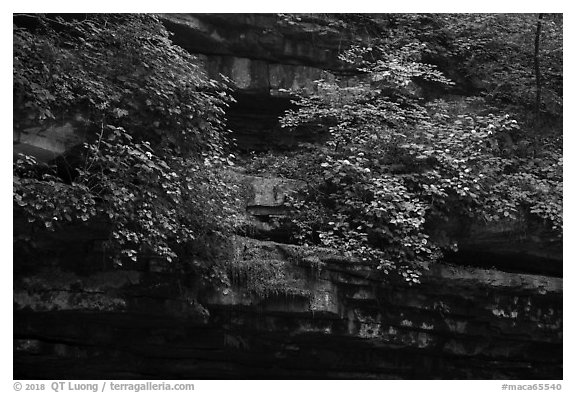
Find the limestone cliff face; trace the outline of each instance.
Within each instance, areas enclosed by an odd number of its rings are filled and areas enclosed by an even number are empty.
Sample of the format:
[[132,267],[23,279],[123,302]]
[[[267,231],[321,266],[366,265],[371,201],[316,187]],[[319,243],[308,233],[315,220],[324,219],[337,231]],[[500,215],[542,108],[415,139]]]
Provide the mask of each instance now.
[[318,69],[325,69],[340,73],[347,72],[337,58],[340,50],[351,40],[361,40],[362,36],[354,36],[337,28],[332,28],[320,18],[310,15],[299,21],[296,29],[290,21],[283,20],[278,14],[163,14],[162,19],[167,28],[174,33],[173,41],[192,53],[203,54],[210,57],[227,56],[236,59],[246,59],[246,61],[260,61],[264,65],[312,67]]
[[[319,25],[319,20],[309,16],[310,21],[302,21],[296,29],[275,14],[216,14],[210,15],[188,14],[164,14],[162,19],[167,28],[174,33],[172,38],[175,43],[200,57],[209,76],[220,81],[222,75],[230,79],[235,89],[236,104],[231,106],[227,114],[229,125],[235,132],[239,147],[244,150],[266,150],[272,148],[291,148],[299,141],[305,141],[307,136],[303,134],[289,134],[279,128],[278,119],[286,109],[291,108],[290,99],[295,92],[310,93],[314,88],[314,82],[320,79],[333,80],[335,74],[350,74],[336,58],[344,44],[353,38],[340,31]],[[322,34],[318,33],[322,26]]]
[[[171,273],[153,264],[117,269],[107,267],[97,245],[98,229],[85,227],[74,232],[76,236],[49,240],[54,247],[36,260],[21,259],[15,269],[14,296],[15,378],[233,378],[453,378],[562,379],[562,278],[543,275],[505,272],[501,270],[469,266],[465,262],[432,264],[424,272],[421,285],[412,286],[393,280],[388,282],[363,263],[329,249],[300,246],[239,236],[233,240],[233,259],[228,266],[232,282],[230,287],[204,286],[191,274]],[[285,190],[299,185],[282,179],[244,178],[253,189],[247,204],[246,222],[261,239],[277,230],[269,223],[272,216],[286,214],[282,206]]]
[[[296,22],[277,14],[163,14],[162,21],[172,33],[174,42],[201,58],[209,76],[218,80],[223,75],[232,81],[237,102],[228,111],[229,126],[235,133],[239,148],[245,151],[295,148],[298,142],[312,142],[314,137],[308,133],[289,132],[279,127],[278,119],[290,105],[290,98],[295,92],[311,93],[314,89],[314,81],[321,79],[332,81],[338,75],[348,86],[357,83],[359,77],[337,57],[348,44],[369,40],[367,31],[352,33],[339,29],[317,15],[300,16]],[[562,241],[543,230],[540,224],[523,219],[498,224],[475,226],[466,222],[432,223],[439,237],[446,231],[453,237],[459,237],[461,249],[458,255],[448,255],[449,259],[456,262],[466,259],[467,263],[482,267],[497,266],[511,272],[543,273],[558,276],[562,276]]]
[[255,244],[249,242],[251,253],[267,261],[283,261],[301,293],[257,296],[241,285],[200,295],[204,306],[174,289],[175,279],[147,272],[123,271],[82,276],[53,270],[41,272],[17,282],[15,296],[15,378],[76,378],[105,376],[111,378],[341,378],[520,378],[524,379],[561,378],[562,340],[561,279],[441,265],[431,267],[418,288],[382,284],[363,267],[338,258],[324,250],[305,250],[269,242]]
[[83,125],[83,120],[81,116],[77,116],[76,118],[68,121],[60,122],[44,127],[31,126],[17,127],[13,130],[13,155],[24,154],[34,156],[40,162],[48,162],[68,152],[85,141],[86,134]]
[[[42,252],[35,255],[14,255],[14,377],[18,379],[134,378],[234,379],[257,378],[450,378],[562,379],[562,243],[529,222],[511,222],[488,227],[455,222],[436,226],[437,235],[460,233],[460,251],[424,271],[421,285],[411,286],[395,280],[385,280],[362,262],[324,248],[302,247],[286,242],[290,230],[279,225],[276,218],[286,214],[285,193],[302,185],[295,181],[237,174],[238,181],[249,189],[242,231],[232,242],[233,260],[226,266],[232,278],[231,286],[208,286],[190,272],[171,272],[153,262],[116,269],[108,265],[100,244],[106,235],[106,223],[91,223],[59,236],[36,240]],[[164,24],[173,32],[175,42],[201,57],[210,76],[224,75],[232,79],[238,103],[227,113],[243,150],[290,147],[307,137],[303,135],[287,135],[277,127],[277,117],[290,106],[289,91],[312,89],[313,80],[349,73],[336,60],[343,35],[336,30],[318,36],[314,20],[304,21],[305,30],[279,24],[275,15],[171,15],[163,15]],[[78,142],[65,126],[57,138],[44,141],[50,152],[68,148]],[[14,231],[20,231],[20,223],[15,220]]]

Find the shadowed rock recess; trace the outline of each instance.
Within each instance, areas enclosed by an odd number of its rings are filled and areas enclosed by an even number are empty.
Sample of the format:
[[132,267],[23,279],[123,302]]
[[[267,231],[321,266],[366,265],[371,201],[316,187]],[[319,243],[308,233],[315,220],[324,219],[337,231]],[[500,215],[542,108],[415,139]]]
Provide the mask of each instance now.
[[[528,222],[510,222],[491,227],[471,227],[458,223],[437,230],[461,233],[460,251],[423,271],[422,284],[411,286],[401,282],[384,282],[368,265],[329,249],[287,244],[290,229],[281,225],[286,194],[302,186],[298,181],[237,174],[237,180],[249,189],[241,234],[232,239],[232,259],[228,264],[232,286],[219,289],[201,284],[194,275],[169,272],[152,261],[116,269],[108,265],[101,244],[106,235],[106,223],[79,226],[72,232],[37,240],[41,254],[14,256],[14,379],[260,379],[562,379],[562,243]],[[336,67],[338,36],[329,34],[321,40],[311,32],[278,28],[271,15],[181,15],[163,15],[164,24],[175,33],[173,41],[201,57],[210,75],[222,73],[234,81],[238,102],[228,113],[240,147],[248,151],[295,146],[304,136],[282,134],[276,119],[290,104],[285,91],[311,87],[313,80],[347,72]],[[56,155],[75,141],[61,142],[55,150],[43,139],[38,148],[53,150]],[[15,216],[14,233],[24,226]],[[35,138],[28,137],[27,142],[34,147]]]

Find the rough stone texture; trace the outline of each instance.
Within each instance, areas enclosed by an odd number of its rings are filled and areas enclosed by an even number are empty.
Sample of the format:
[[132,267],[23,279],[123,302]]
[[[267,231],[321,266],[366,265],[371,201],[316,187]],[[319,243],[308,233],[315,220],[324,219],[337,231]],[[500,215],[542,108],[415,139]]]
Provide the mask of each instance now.
[[[517,219],[487,224],[474,223],[467,221],[436,222],[431,224],[430,230],[434,237],[440,240],[447,236],[458,239],[459,252],[447,255],[447,261],[456,264],[463,264],[486,268],[497,268],[503,271],[540,274],[562,277],[563,271],[563,252],[562,239],[546,230],[540,222],[533,222],[524,216]],[[286,195],[304,187],[304,183],[288,179],[238,175],[236,181],[243,183],[251,190],[247,205],[248,214],[246,221],[253,237],[286,242],[287,238],[286,230],[273,218],[287,214],[284,204]]]
[[305,94],[309,94],[315,91],[314,81],[322,79],[327,80],[333,80],[334,76],[330,72],[314,67],[284,64],[271,64],[265,61],[239,57],[226,56],[211,56],[201,55],[209,77],[217,80],[221,80],[221,75],[228,77],[233,83],[234,87],[244,92],[260,93],[272,95],[289,97],[291,92],[301,92]]
[[314,27],[319,27],[311,22],[309,31],[291,28],[282,22],[273,14],[264,15],[244,14],[227,15],[183,14],[163,14],[162,19],[167,28],[174,33],[173,41],[189,51],[200,56],[210,77],[219,79],[221,74],[231,79],[237,89],[246,92],[281,95],[287,90],[309,93],[313,91],[313,81],[320,79],[334,80],[332,71],[340,69],[342,65],[336,60],[342,44],[342,35],[336,31],[326,34],[320,39]]
[[313,141],[315,137],[309,133],[291,134],[279,127],[278,119],[284,112],[292,107],[290,100],[296,93],[309,94],[314,91],[314,81],[322,79],[333,82],[336,74],[348,74],[349,70],[342,69],[342,63],[336,60],[344,41],[351,40],[340,31],[322,26],[322,35],[318,29],[322,20],[311,16],[296,29],[281,21],[275,14],[163,14],[162,21],[173,34],[174,42],[200,58],[208,75],[213,79],[220,80],[222,74],[232,82],[237,103],[229,107],[227,114],[229,127],[234,131],[240,149],[246,151],[264,151],[270,149],[292,149],[298,142]]
[[[409,286],[400,280],[384,281],[377,271],[363,262],[328,249],[307,247],[237,236],[230,251],[236,257],[225,266],[232,276],[231,287],[206,287],[195,275],[161,269],[152,261],[118,269],[106,262],[104,251],[97,245],[105,236],[105,223],[84,224],[64,235],[35,239],[42,252],[29,255],[15,253],[14,280],[14,375],[16,379],[138,378],[233,379],[256,378],[507,379],[562,379],[562,277],[512,272],[470,265],[456,253],[451,263],[432,264],[424,272],[421,285]],[[246,186],[247,225],[260,225],[260,239],[281,229],[270,218],[287,214],[283,206],[286,193],[302,185],[295,181],[236,174],[236,181]],[[15,234],[27,229],[16,221]],[[476,229],[472,232],[482,240],[483,234]]]
[[288,211],[284,204],[287,193],[296,191],[304,186],[304,182],[290,179],[250,176],[244,180],[248,182],[251,189],[251,197],[247,202],[247,212],[252,215],[259,216],[264,216],[283,215]]
[[563,249],[562,238],[548,231],[538,222],[532,221],[527,217],[496,224],[486,225],[472,225],[460,242],[460,249],[458,258],[466,258],[470,263],[490,267],[495,265],[491,261],[496,261],[499,268],[509,271],[530,272],[562,277],[563,273]]
[[562,379],[562,280],[558,278],[509,273],[493,270],[437,264],[425,272],[421,285],[414,287],[399,283],[384,283],[367,266],[328,250],[239,238],[235,243],[239,259],[248,261],[281,260],[290,266],[293,285],[302,290],[300,295],[278,292],[263,297],[246,289],[242,281],[234,282],[231,288],[205,289],[193,295],[193,290],[185,285],[174,285],[183,279],[144,271],[99,272],[86,276],[57,270],[44,270],[15,280],[15,378],[187,378],[455,378]]
[[[134,265],[128,270],[115,269],[104,263],[102,251],[94,245],[105,230],[93,225],[80,227],[65,238],[37,239],[45,252],[34,259],[17,256],[14,281],[14,378],[219,378],[323,378],[562,379],[562,278],[550,276],[507,272],[498,269],[469,266],[456,254],[453,263],[432,264],[424,272],[421,285],[410,286],[398,280],[384,281],[369,265],[331,250],[239,237],[233,243],[234,260],[227,264],[233,278],[231,287],[217,288],[202,286],[195,276],[158,269],[153,263]],[[236,175],[236,181],[246,186],[246,207],[260,215],[247,214],[253,226],[260,223],[262,232],[278,230],[269,218],[287,213],[282,207],[286,193],[302,185],[292,180]],[[261,292],[249,273],[259,266],[272,290]],[[244,269],[249,274],[233,274]],[[272,281],[281,276],[282,283]]]
[[193,53],[200,53],[213,56],[232,56],[258,59],[271,63],[313,66],[330,69],[336,71],[342,71],[342,65],[337,61],[338,51],[350,37],[346,37],[342,31],[322,26],[323,35],[319,34],[320,19],[312,15],[296,29],[287,23],[283,23],[278,16],[271,14],[163,14],[162,19],[167,28],[174,33],[173,41]]
[[[232,82],[237,103],[231,105],[227,111],[228,126],[234,131],[239,149],[246,152],[274,149],[292,149],[300,142],[316,141],[318,137],[308,132],[290,133],[280,127],[278,119],[287,110],[293,107],[291,100],[296,92],[308,94],[314,91],[314,80],[334,80],[334,73],[348,73],[336,59],[345,39],[341,31],[322,28],[327,33],[319,35],[317,20],[312,16],[297,29],[278,22],[279,18],[273,14],[256,15],[252,14],[165,14],[161,18],[167,28],[174,33],[172,41],[198,56],[209,77],[220,81],[222,74]],[[14,131],[14,151],[36,156],[41,160],[48,161],[64,153],[83,140],[77,135],[80,128],[73,122],[44,129],[18,129]]]
[[14,129],[13,134],[13,155],[15,156],[20,153],[33,156],[39,161],[44,162],[50,161],[63,154],[84,141],[84,136],[77,120],[60,124],[54,124],[47,127],[30,127],[19,130]]
[[478,223],[454,220],[448,223],[431,223],[432,231],[439,239],[447,234],[458,240],[459,253],[447,255],[447,261],[464,261],[468,264],[487,268],[496,267],[504,271],[543,274],[559,277],[563,276],[563,249],[562,238],[551,232],[539,221],[528,216],[524,216],[511,220],[489,223]]
[[[365,264],[327,249],[301,247],[265,239],[286,240],[291,233],[274,220],[286,214],[285,194],[300,185],[290,180],[247,177],[237,180],[248,189],[245,234],[259,239],[237,237],[233,252],[236,258],[227,268],[233,272],[250,265],[267,268],[273,280],[277,271],[284,273],[287,282],[261,294],[249,275],[239,275],[229,288],[202,287],[197,276],[163,270],[153,262],[129,266],[128,271],[111,267],[100,245],[106,234],[105,223],[92,223],[70,230],[64,238],[56,236],[35,239],[41,252],[28,254],[19,251],[14,254],[14,379],[109,379],[296,378],[377,378],[562,379],[562,314],[561,241],[551,240],[546,233],[526,222],[488,227],[463,227],[460,222],[437,231],[462,232],[461,250],[444,263],[432,265],[424,273],[421,285],[411,286],[394,280],[386,282]],[[337,67],[338,31],[316,41],[313,23],[301,33],[280,28],[270,15],[164,15],[164,20],[176,42],[193,53],[201,54],[210,75],[226,74],[236,84],[238,103],[230,108],[228,118],[245,150],[289,147],[306,139],[301,135],[287,135],[277,129],[277,117],[291,105],[283,89],[310,89],[312,80],[347,71]],[[48,144],[39,132],[15,133],[15,150],[29,146],[60,155],[70,143],[57,138],[74,135],[66,124]],[[27,231],[17,219],[14,224],[14,235]]]

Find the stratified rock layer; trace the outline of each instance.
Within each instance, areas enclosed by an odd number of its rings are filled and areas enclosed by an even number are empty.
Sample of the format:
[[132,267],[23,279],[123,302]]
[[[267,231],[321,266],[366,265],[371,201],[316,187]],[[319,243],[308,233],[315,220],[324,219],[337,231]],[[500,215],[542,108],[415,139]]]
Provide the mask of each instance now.
[[[434,227],[437,232],[461,233],[461,251],[424,271],[421,285],[410,286],[398,280],[385,280],[371,267],[330,250],[286,244],[291,234],[274,219],[289,212],[283,205],[286,193],[301,186],[295,181],[251,176],[239,180],[248,189],[247,214],[241,227],[245,236],[234,239],[232,254],[236,256],[226,267],[233,279],[230,287],[208,287],[192,274],[169,272],[152,262],[121,269],[111,268],[100,245],[106,234],[105,223],[84,225],[59,236],[35,239],[41,252],[34,254],[14,253],[14,379],[58,379],[152,379],[355,378],[562,379],[562,240],[549,238],[545,232],[527,223],[512,222],[490,227],[463,226],[456,222],[451,228]],[[328,31],[321,39],[312,23],[302,31],[279,25],[272,15],[163,15],[163,20],[179,45],[200,56],[210,76],[217,78],[221,73],[232,79],[238,101],[227,114],[240,146],[247,151],[292,147],[309,136],[285,133],[278,128],[278,116],[290,106],[290,92],[312,90],[314,80],[347,73],[337,62],[341,33]],[[15,133],[16,148],[35,154],[38,148],[49,160],[79,143],[77,136],[65,123],[54,138],[45,139],[35,128]],[[27,228],[15,219],[14,235]]]
[[[399,280],[384,280],[373,267],[329,249],[293,245],[238,236],[234,239],[231,254],[235,256],[226,267],[233,281],[229,287],[206,287],[195,276],[165,272],[152,265],[131,266],[130,270],[113,270],[97,262],[104,257],[93,245],[97,232],[79,229],[67,240],[77,247],[66,247],[66,239],[52,240],[51,257],[23,261],[15,271],[14,294],[14,378],[153,378],[166,379],[321,378],[562,379],[562,278],[469,266],[461,259],[458,264],[435,263],[423,272],[422,284],[410,286]],[[282,207],[285,193],[300,184],[283,179],[251,177],[242,178],[251,188],[246,205],[256,214],[251,225],[271,215],[286,214]]]
[[368,267],[325,249],[317,249],[237,238],[238,263],[271,263],[277,260],[286,265],[288,285],[268,294],[257,294],[240,281],[228,288],[204,290],[192,296],[194,289],[183,285],[184,277],[141,271],[103,272],[84,276],[48,268],[15,281],[15,378],[212,378],[513,378],[531,379],[562,378],[562,279],[440,264],[431,266],[418,286],[384,282]]
[[221,74],[231,81],[237,103],[230,106],[227,112],[228,124],[233,131],[239,148],[245,151],[265,151],[269,149],[292,149],[300,142],[313,140],[313,136],[308,133],[289,133],[279,127],[278,118],[288,109],[293,107],[290,100],[297,93],[309,94],[314,91],[315,81],[322,80],[333,81],[335,73],[347,73],[337,58],[345,42],[352,39],[336,29],[317,25],[314,17],[309,17],[310,21],[299,23],[299,28],[295,28],[275,14],[214,14],[210,15],[190,14],[163,14],[162,21],[173,34],[173,41],[201,59],[207,73],[212,79],[221,80]]

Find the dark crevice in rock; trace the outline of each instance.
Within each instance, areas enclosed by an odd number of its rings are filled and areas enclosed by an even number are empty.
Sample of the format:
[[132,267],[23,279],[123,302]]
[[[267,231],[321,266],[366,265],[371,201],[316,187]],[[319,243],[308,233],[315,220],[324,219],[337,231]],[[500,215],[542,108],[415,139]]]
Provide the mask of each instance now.
[[459,265],[471,266],[489,269],[497,269],[505,272],[514,273],[523,273],[543,275],[554,277],[563,277],[563,265],[562,261],[555,258],[548,258],[516,252],[512,249],[505,251],[495,252],[488,250],[483,250],[462,248],[457,252],[447,253],[443,261]]
[[233,137],[236,141],[238,149],[242,152],[247,153],[253,151],[259,152],[273,150],[287,150],[295,148],[297,144],[308,140],[313,141],[315,137],[301,133],[291,132],[280,127],[279,119],[287,110],[295,108],[289,97],[275,97],[268,94],[259,94],[243,92],[238,92],[234,94],[236,101],[227,110],[228,127],[233,131]]

